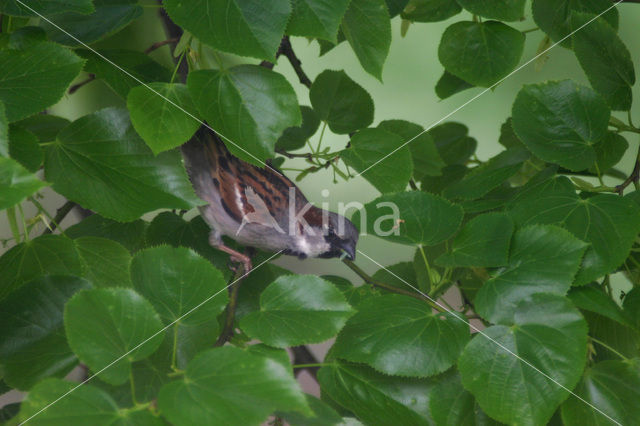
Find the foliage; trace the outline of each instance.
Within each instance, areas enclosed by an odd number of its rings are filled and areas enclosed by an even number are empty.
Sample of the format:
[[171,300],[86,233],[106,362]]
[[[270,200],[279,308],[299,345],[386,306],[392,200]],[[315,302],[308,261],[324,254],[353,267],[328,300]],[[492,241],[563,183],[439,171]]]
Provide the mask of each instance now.
[[[271,416],[275,424],[499,424],[635,424],[640,415],[640,210],[638,134],[630,113],[639,41],[619,37],[619,13],[610,0],[166,0],[161,4],[131,0],[0,1],[0,203],[13,233],[0,257],[0,394],[10,389],[29,391],[23,402],[0,409],[0,420],[52,425],[83,424],[263,424]],[[344,261],[365,281],[362,285],[334,276],[298,275],[262,261],[269,257],[260,252],[237,293],[226,290],[241,278],[227,267],[228,256],[208,245],[208,227],[201,218],[185,219],[184,212],[201,204],[189,182],[177,147],[192,137],[203,121],[216,130],[234,155],[255,164],[281,165],[286,158],[302,158],[308,165],[290,177],[299,180],[328,167],[344,182],[361,175],[377,195],[351,218],[365,232],[415,249],[414,258],[368,275],[354,263]],[[475,155],[478,142],[466,125],[449,120],[430,128],[401,119],[375,121],[376,98],[342,69],[326,69],[309,79],[289,40],[296,35],[319,44],[322,55],[342,42],[373,80],[382,82],[391,42],[392,19],[401,20],[402,29],[447,20],[436,57],[444,71],[434,90],[443,100],[463,91],[488,92],[531,58],[524,57],[526,39],[541,40],[541,52],[553,42],[574,55],[590,85],[568,80],[527,83],[514,94],[510,119],[496,125],[504,150],[483,161]],[[92,80],[101,80],[113,93],[102,110],[88,110],[72,121],[49,114],[47,109]],[[144,52],[125,48],[117,37],[132,37],[142,16],[172,38]],[[274,62],[289,61],[310,101],[301,106],[292,81],[272,68]],[[304,393],[294,377],[306,368],[320,384],[321,400]],[[45,187],[68,199],[55,218],[40,205]],[[299,357],[307,345],[336,339],[322,362]],[[60,226],[66,214],[78,205],[95,213],[74,226]],[[63,377],[80,364],[91,380],[80,387]],[[611,287],[612,274],[624,275],[631,290],[622,294]],[[335,151],[322,143],[327,131],[343,139],[345,147]],[[440,297],[448,291],[460,294],[462,303],[452,308]],[[618,169],[624,157],[637,159],[632,173]],[[533,18],[536,28],[524,31],[517,24],[525,15]],[[400,219],[387,217],[380,204],[396,206]],[[148,53],[169,43],[164,56]],[[38,210],[34,217],[24,214],[31,204]]]

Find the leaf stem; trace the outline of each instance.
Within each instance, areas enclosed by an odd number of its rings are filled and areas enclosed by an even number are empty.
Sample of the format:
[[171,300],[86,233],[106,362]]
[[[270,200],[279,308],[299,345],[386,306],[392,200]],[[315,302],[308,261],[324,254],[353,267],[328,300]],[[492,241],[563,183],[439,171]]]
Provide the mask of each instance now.
[[429,294],[431,297],[431,292],[433,288],[433,284],[431,276],[431,269],[422,245],[419,245],[419,250],[423,259],[427,272],[427,278],[429,286]]
[[67,201],[66,203],[57,210],[56,215],[51,221],[50,226],[44,231],[42,235],[48,234],[53,232],[70,212],[73,208],[77,206],[76,202],[71,201]]
[[133,403],[137,406],[138,404],[137,397],[136,399],[135,385],[132,367],[130,365],[129,373],[129,377],[131,393]]
[[526,34],[527,33],[533,32],[538,30],[541,28],[537,27],[533,27],[535,28],[531,28],[526,30],[522,30],[521,32]]
[[172,84],[174,81],[178,70],[185,55],[186,51],[186,48],[181,54],[177,62],[173,72],[170,80],[170,84]]
[[318,367],[331,366],[336,364],[334,363],[323,363],[321,362],[319,363],[297,364],[292,366],[295,369]]
[[364,280],[367,284],[384,289],[390,292],[412,297],[426,302],[434,309],[440,312],[444,312],[447,310],[444,309],[428,297],[422,294],[411,291],[404,290],[400,288],[390,285],[374,279],[351,261],[345,258],[343,261],[347,266]]
[[16,244],[20,243],[20,233],[16,218],[16,213],[15,206],[6,209],[6,213],[9,224]]
[[20,215],[21,220],[24,234],[24,241],[27,242],[29,241],[29,231],[26,224],[25,217],[22,206],[21,202],[19,205],[18,203],[18,208]]
[[173,326],[173,339],[172,352],[171,367],[173,371],[177,371],[176,359],[177,357],[177,349],[178,333],[178,329],[180,321],[177,321]]
[[316,152],[319,152],[320,150],[324,134],[327,124],[326,120],[325,122],[324,120],[323,124],[317,147]]
[[237,305],[239,288],[242,281],[243,274],[245,275],[250,271],[243,272],[245,267],[238,266],[236,272],[232,278],[231,288],[229,298],[229,302],[227,305],[226,315],[224,327],[222,331],[214,345],[214,347],[223,346],[226,342],[230,340],[234,332],[234,328],[235,312]]
[[625,361],[629,361],[629,358],[626,357],[619,352],[603,342],[591,336],[588,337],[594,342],[598,344],[607,349]]

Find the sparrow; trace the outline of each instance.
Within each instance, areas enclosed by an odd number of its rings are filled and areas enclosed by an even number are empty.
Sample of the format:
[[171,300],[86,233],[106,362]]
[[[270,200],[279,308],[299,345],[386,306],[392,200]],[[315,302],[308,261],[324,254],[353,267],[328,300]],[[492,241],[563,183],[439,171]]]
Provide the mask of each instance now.
[[301,259],[312,257],[328,258],[345,256],[353,261],[359,233],[353,223],[341,215],[313,206],[293,182],[273,167],[260,168],[241,160],[230,153],[219,136],[203,125],[181,149],[188,175],[197,195],[208,204],[199,207],[200,214],[211,228],[209,244],[229,254],[232,261],[241,262],[246,273],[252,268],[249,257],[225,245],[222,239],[223,234],[245,246],[297,256]]

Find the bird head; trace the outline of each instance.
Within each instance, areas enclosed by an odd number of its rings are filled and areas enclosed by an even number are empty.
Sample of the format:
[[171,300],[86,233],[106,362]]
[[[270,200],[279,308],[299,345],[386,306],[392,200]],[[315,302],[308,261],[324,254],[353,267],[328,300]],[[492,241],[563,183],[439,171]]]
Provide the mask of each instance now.
[[352,222],[343,216],[333,212],[328,212],[328,222],[325,229],[324,237],[330,248],[326,252],[319,256],[325,258],[340,257],[344,254],[351,260],[355,260],[356,245],[360,234]]

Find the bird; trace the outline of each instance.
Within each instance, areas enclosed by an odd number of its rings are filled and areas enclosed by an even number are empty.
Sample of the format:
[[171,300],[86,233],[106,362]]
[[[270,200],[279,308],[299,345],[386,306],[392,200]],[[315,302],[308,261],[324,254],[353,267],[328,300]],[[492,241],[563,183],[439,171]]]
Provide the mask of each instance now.
[[245,273],[252,269],[250,257],[224,244],[222,236],[227,236],[244,246],[296,256],[301,259],[312,257],[326,258],[343,257],[354,260],[359,233],[353,223],[342,215],[316,207],[310,203],[298,187],[289,179],[273,167],[259,167],[241,160],[229,152],[220,136],[206,126],[201,126],[191,139],[180,147],[187,172],[196,194],[206,203],[198,207],[202,217],[211,229],[209,236],[210,245],[229,254],[231,261],[243,263]]

